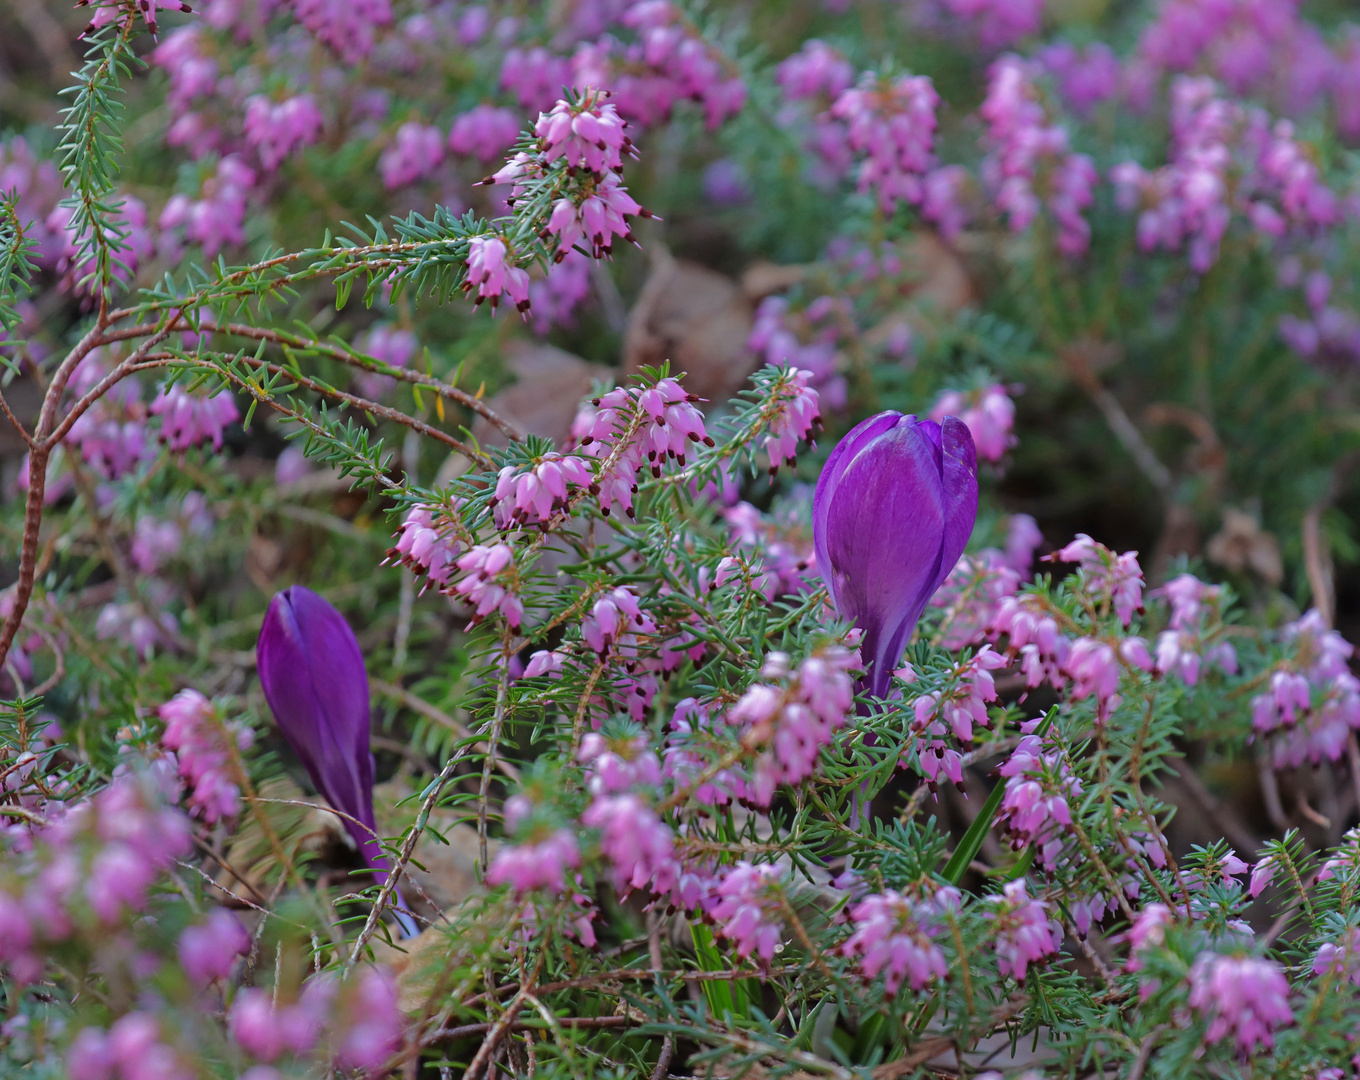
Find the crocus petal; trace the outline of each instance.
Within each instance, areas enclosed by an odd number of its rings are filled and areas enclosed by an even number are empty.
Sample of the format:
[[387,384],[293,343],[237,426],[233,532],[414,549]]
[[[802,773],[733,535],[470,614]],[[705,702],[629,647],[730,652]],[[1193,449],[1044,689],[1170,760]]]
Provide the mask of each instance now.
[[891,674],[927,602],[952,569],[971,535],[977,511],[976,452],[967,426],[953,417],[945,419],[944,426],[888,411],[859,424],[836,446],[818,482],[813,511],[816,557],[836,609],[863,631],[863,649],[872,693],[881,697],[889,690]]
[[321,794],[332,806],[365,825],[342,819],[370,867],[383,872],[387,865],[373,834],[373,760],[370,748],[369,688],[363,657],[353,631],[340,613],[323,598],[303,586],[292,586],[273,597],[263,624],[257,648],[258,669],[264,693],[283,734]]

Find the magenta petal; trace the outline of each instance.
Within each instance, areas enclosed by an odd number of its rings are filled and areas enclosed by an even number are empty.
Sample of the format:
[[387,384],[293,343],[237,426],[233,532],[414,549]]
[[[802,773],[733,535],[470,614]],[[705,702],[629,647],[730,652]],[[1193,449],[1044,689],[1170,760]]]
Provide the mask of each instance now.
[[262,689],[286,740],[304,766],[319,792],[332,806],[365,825],[342,819],[371,869],[385,870],[387,865],[373,834],[373,760],[370,748],[370,714],[368,680],[358,641],[345,619],[329,602],[307,588],[296,585],[275,595],[265,617],[256,651]]

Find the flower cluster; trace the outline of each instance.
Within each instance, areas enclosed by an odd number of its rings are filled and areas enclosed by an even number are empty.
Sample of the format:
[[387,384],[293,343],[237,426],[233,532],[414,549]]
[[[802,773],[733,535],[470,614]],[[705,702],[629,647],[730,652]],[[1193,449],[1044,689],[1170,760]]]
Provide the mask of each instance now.
[[456,567],[466,575],[451,585],[448,593],[461,597],[473,608],[472,625],[494,613],[502,615],[511,629],[518,629],[524,617],[524,604],[516,591],[518,584],[513,551],[507,544],[498,543],[491,545],[476,545],[456,559]]
[[600,462],[590,489],[598,496],[602,512],[607,516],[616,504],[621,506],[628,517],[633,518],[632,494],[637,490],[636,474],[646,466],[656,478],[668,459],[684,467],[691,442],[711,446],[715,443],[705,430],[703,415],[694,405],[700,399],[687,393],[674,378],[663,378],[650,388],[619,387],[592,401],[590,410],[583,409],[574,422],[572,432],[581,453]]
[[1005,386],[994,384],[966,394],[958,391],[945,391],[930,411],[929,418],[939,423],[947,416],[956,416],[967,425],[972,435],[979,459],[996,462],[1001,460],[1008,448],[1014,445],[1016,440],[1012,433],[1015,415],[1015,407]]
[[874,191],[884,212],[891,214],[899,200],[913,206],[921,202],[924,195],[922,179],[935,163],[933,147],[939,98],[929,77],[904,75],[892,80],[883,79],[873,73],[864,73],[856,86],[841,93],[830,110],[830,116],[845,123],[849,148],[865,157],[857,172],[860,191]]
[[1025,736],[1008,761],[998,771],[1008,780],[997,821],[1003,825],[1017,851],[1034,846],[1040,865],[1050,868],[1056,865],[1064,845],[1064,832],[1072,823],[1069,801],[1080,796],[1083,789],[1079,780],[1073,776],[1065,756],[1060,750],[1047,751],[1040,735]]
[[588,462],[579,456],[558,454],[550,452],[529,468],[520,469],[515,466],[505,466],[500,471],[492,501],[497,526],[504,530],[527,524],[536,524],[546,528],[553,515],[567,505],[569,486],[588,489],[594,481]]
[[871,980],[882,974],[887,993],[894,996],[905,978],[912,990],[920,990],[933,979],[944,979],[948,973],[945,956],[934,940],[944,928],[942,916],[959,908],[961,898],[955,888],[943,887],[921,901],[892,890],[866,897],[851,908],[849,914],[854,931],[843,947],[845,954],[855,959],[862,976]]
[[975,727],[990,727],[986,704],[998,698],[991,672],[1007,665],[1007,659],[986,645],[972,656],[959,662],[949,676],[949,683],[945,688],[920,695],[913,704],[912,732],[915,737],[914,749],[919,767],[930,783],[936,783],[941,772],[956,785],[962,785],[962,755],[950,743],[950,737],[965,749],[973,742]]
[[1197,958],[1190,971],[1189,1004],[1209,1023],[1204,1039],[1212,1044],[1232,1035],[1242,1056],[1250,1056],[1259,1044],[1268,1048],[1273,1046],[1273,1030],[1293,1022],[1293,1014],[1288,1003],[1289,985],[1283,971],[1272,961],[1249,956],[1238,957],[1205,952]]
[[713,901],[707,912],[708,917],[716,924],[718,935],[731,941],[739,957],[745,959],[753,953],[767,966],[782,947],[783,912],[782,883],[783,875],[778,867],[768,864],[753,864],[743,861],[734,866],[724,874],[714,890]]
[[832,646],[808,658],[793,671],[788,655],[771,652],[760,672],[767,681],[753,685],[728,711],[727,721],[742,730],[743,745],[760,749],[747,784],[746,797],[758,806],[769,806],[778,783],[797,784],[812,774],[823,748],[829,745],[836,730],[844,724],[853,704],[853,685],[850,673],[860,667],[857,657],[844,648]]
[[1045,201],[1056,225],[1058,250],[1071,257],[1084,253],[1090,242],[1090,226],[1081,212],[1093,203],[1097,172],[1089,156],[1072,152],[1066,128],[1049,122],[1035,88],[1036,66],[1010,54],[997,60],[990,69],[987,96],[979,111],[988,126],[987,140],[989,152],[982,169],[984,180],[993,191],[997,208],[1007,215],[1012,231],[1024,231],[1034,221]]
[[1268,736],[1272,758],[1277,768],[1296,767],[1307,761],[1317,764],[1324,760],[1336,761],[1343,755],[1349,734],[1360,729],[1360,683],[1347,664],[1355,649],[1334,630],[1329,630],[1315,609],[1283,629],[1283,642],[1294,650],[1294,657],[1270,676],[1267,692],[1252,698],[1252,727],[1259,735]]
[[1029,966],[1057,952],[1062,938],[1061,928],[1050,918],[1047,903],[1028,895],[1026,882],[1022,879],[1007,883],[1001,894],[987,897],[994,923],[998,969],[1003,976],[1011,975],[1019,982],[1023,982]]
[[159,707],[159,714],[166,727],[160,742],[174,754],[180,776],[190,787],[188,801],[194,813],[209,824],[236,817],[240,804],[240,789],[236,782],[231,749],[225,745],[227,739],[234,739],[240,749],[248,748],[254,736],[248,727],[240,727],[234,732],[220,721],[210,702],[195,690],[187,689]]

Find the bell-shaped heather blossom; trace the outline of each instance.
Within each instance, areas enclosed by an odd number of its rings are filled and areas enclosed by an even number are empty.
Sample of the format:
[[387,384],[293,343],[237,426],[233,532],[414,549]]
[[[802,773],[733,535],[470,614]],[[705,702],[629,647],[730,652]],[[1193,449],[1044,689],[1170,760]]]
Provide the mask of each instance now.
[[583,737],[578,759],[586,768],[586,788],[594,795],[607,795],[638,787],[656,790],[662,782],[661,766],[645,735],[641,734],[612,738],[597,732],[589,732]]
[[345,64],[354,67],[373,51],[377,28],[392,24],[391,0],[290,0],[297,19],[323,44],[333,51]]
[[839,51],[816,38],[805,42],[799,52],[788,57],[777,65],[775,77],[787,97],[794,100],[820,98],[834,100],[854,82],[854,68]]
[[379,159],[379,169],[385,188],[394,190],[426,177],[438,167],[444,156],[444,135],[440,128],[409,120],[398,128],[391,144],[384,150]]
[[673,831],[638,794],[597,796],[581,817],[582,825],[600,830],[601,851],[613,866],[613,881],[617,892],[622,895],[634,890],[647,889],[658,894],[668,893],[675,883],[678,866],[675,854]]
[[868,668],[870,690],[878,697],[887,696],[891,675],[926,604],[951,571],[972,533],[977,511],[976,455],[971,434],[962,422],[949,416],[942,425],[887,411],[860,423],[834,448],[817,482],[813,508],[813,531],[818,563],[836,610],[864,632],[862,651]]
[[163,209],[157,223],[162,231],[183,226],[185,239],[202,245],[204,257],[212,259],[225,247],[245,243],[244,225],[249,197],[256,185],[256,172],[244,163],[238,155],[230,154],[220,160],[213,175],[203,180],[197,199],[183,193],[172,196]]
[[1121,71],[1119,59],[1109,46],[1101,42],[1079,49],[1067,42],[1060,42],[1048,46],[1038,52],[1036,59],[1053,76],[1066,103],[1077,114],[1085,116],[1097,105],[1115,96],[1119,90]]
[[84,1028],[73,1042],[67,1056],[67,1074],[70,1080],[153,1080],[189,1080],[194,1074],[171,1047],[162,1041],[158,1021],[148,1012],[136,1011],[124,1015],[106,1032],[94,1027]]
[[1204,1040],[1214,1044],[1232,1034],[1241,1056],[1245,1058],[1254,1053],[1259,1045],[1269,1048],[1274,1045],[1273,1030],[1293,1022],[1293,1014],[1288,1003],[1289,983],[1280,967],[1272,961],[1254,957],[1236,957],[1205,952],[1191,966],[1189,1003],[1209,1024]]
[[370,697],[364,659],[353,631],[340,612],[321,596],[297,584],[274,595],[266,614],[256,649],[259,674],[264,694],[285,739],[328,804],[347,816],[341,819],[368,867],[384,875],[389,867],[376,837],[373,804],[374,761],[370,749]]
[[569,60],[553,55],[540,45],[528,50],[513,48],[507,51],[502,62],[499,80],[501,87],[514,93],[520,105],[526,109],[537,110],[547,108],[560,96],[563,87],[572,81]]
[[237,815],[240,803],[239,787],[233,778],[234,771],[227,739],[234,738],[239,745],[249,746],[253,735],[247,727],[232,732],[217,717],[210,702],[196,690],[186,689],[159,707],[159,714],[166,727],[160,741],[166,748],[174,752],[180,776],[191,788],[188,801],[194,812],[209,824]]
[[425,573],[429,582],[439,587],[448,586],[454,577],[461,548],[454,526],[449,522],[445,508],[428,505],[418,505],[408,512],[400,526],[396,546],[389,550],[388,557],[400,561],[417,574]]
[[948,687],[919,696],[913,704],[913,721],[914,747],[920,769],[931,784],[937,783],[941,772],[956,785],[962,786],[962,757],[955,745],[968,747],[974,739],[974,728],[990,726],[985,704],[998,698],[991,672],[1008,664],[1007,658],[984,645],[977,653],[956,665]]
[[994,384],[981,390],[966,394],[956,391],[947,391],[940,397],[931,411],[929,419],[938,423],[951,415],[956,416],[967,425],[974,441],[978,458],[989,461],[1000,461],[1007,449],[1015,444],[1016,440],[1012,433],[1016,409],[1004,386]]
[[1102,722],[1108,719],[1111,710],[1118,706],[1120,699],[1117,693],[1121,671],[1118,652],[1110,643],[1083,636],[1074,642],[1065,662],[1065,671],[1072,681],[1071,699],[1075,701],[1094,696],[1097,704],[1097,721]]
[[462,597],[474,610],[471,626],[495,612],[502,614],[511,628],[517,630],[521,624],[524,612],[522,601],[514,591],[516,584],[513,550],[504,543],[491,545],[477,545],[458,558],[456,566],[466,574],[450,588],[449,592]]
[[497,237],[485,235],[473,237],[470,241],[467,263],[468,275],[463,287],[465,293],[477,288],[474,308],[484,300],[490,300],[492,311],[496,309],[502,295],[507,295],[521,313],[529,309],[529,277],[527,271],[512,264],[505,241]]
[[745,959],[754,952],[763,964],[769,964],[781,944],[784,918],[781,900],[782,872],[778,867],[769,864],[753,865],[742,860],[726,872],[714,890],[714,901],[707,914],[715,923],[718,936],[730,940],[740,958]]
[[851,908],[849,914],[854,931],[843,947],[844,954],[855,959],[860,970],[868,980],[883,974],[886,992],[894,996],[904,979],[916,991],[932,980],[947,977],[946,957],[932,939],[942,931],[941,909],[957,908],[959,901],[957,890],[947,886],[928,901],[918,901],[892,890],[866,897]]
[[763,748],[753,765],[745,796],[759,806],[769,806],[778,783],[798,784],[814,772],[822,749],[830,744],[835,731],[842,727],[852,708],[854,689],[850,673],[860,667],[856,657],[846,649],[832,646],[808,658],[791,674],[787,654],[770,652],[760,674],[766,679],[778,679],[784,684],[756,683],[728,710],[727,721],[744,730],[743,744]]
[[325,119],[311,94],[302,94],[280,102],[274,102],[264,95],[255,95],[247,100],[244,123],[246,143],[256,150],[265,170],[272,171],[297,150],[314,143],[319,139]]
[[535,133],[542,141],[546,161],[550,163],[560,157],[571,167],[582,168],[601,176],[609,171],[621,171],[624,157],[632,153],[631,140],[625,132],[626,124],[613,104],[607,103],[608,92],[588,86],[574,104],[560,99],[549,112],[540,115],[535,126]]
[[629,586],[620,586],[607,593],[594,603],[589,614],[583,619],[581,629],[583,641],[602,658],[619,643],[631,648],[638,633],[653,634],[657,632],[657,626],[650,616],[640,607],[637,596]]
[[1270,677],[1267,691],[1252,699],[1253,727],[1258,733],[1271,735],[1271,755],[1277,767],[1296,767],[1306,761],[1339,760],[1351,731],[1360,730],[1360,681],[1350,670],[1348,662],[1353,653],[1353,646],[1325,624],[1315,609],[1284,628],[1283,640],[1297,651],[1289,666],[1275,671]]
[[542,840],[503,845],[488,867],[486,881],[493,886],[508,884],[519,894],[539,889],[546,889],[557,895],[567,888],[566,873],[580,866],[580,856],[575,837],[566,829],[559,829]]
[[1007,780],[1005,792],[997,820],[1010,836],[1016,850],[1034,846],[1040,864],[1050,868],[1056,865],[1064,845],[1063,833],[1073,825],[1068,799],[1080,797],[1083,789],[1079,780],[1072,775],[1064,757],[1060,752],[1046,753],[1040,735],[1028,735],[1023,738],[1009,760],[998,770]]
[[769,458],[771,474],[775,473],[780,465],[795,463],[798,442],[805,442],[809,447],[813,446],[815,433],[822,426],[818,392],[808,384],[814,375],[807,370],[793,370],[776,399],[776,410],[767,420],[767,434],[764,440],[764,446]]
[[215,980],[228,978],[237,957],[248,953],[251,938],[235,915],[219,907],[211,913],[203,924],[188,927],[181,933],[178,944],[178,953],[181,965],[191,981],[200,986],[206,986]]
[[391,972],[378,966],[366,966],[342,987],[333,1017],[330,1049],[332,1058],[340,1071],[358,1070],[367,1076],[381,1075],[383,1068],[401,1046],[403,1023],[396,982]]
[[992,918],[998,969],[1002,975],[1013,975],[1018,982],[1023,982],[1029,965],[1057,952],[1062,938],[1062,931],[1049,917],[1047,903],[1028,896],[1026,883],[1023,879],[1008,883],[1000,896],[995,895],[985,898],[994,909],[989,913]]
[[553,259],[560,262],[575,245],[582,243],[589,247],[594,258],[603,260],[611,255],[614,236],[631,243],[636,243],[627,218],[635,216],[653,216],[633,199],[617,173],[607,172],[600,181],[583,189],[585,198],[563,197],[555,203],[546,227],[547,234],[557,236],[558,247]]
[[1311,969],[1315,976],[1331,975],[1339,980],[1337,986],[1343,986],[1348,981],[1360,987],[1360,929],[1348,926],[1337,942],[1328,942],[1320,946]]
[[1128,626],[1134,613],[1142,610],[1143,575],[1135,552],[1116,553],[1095,541],[1088,534],[1078,534],[1074,540],[1050,557],[1053,561],[1079,564],[1087,589],[1111,604],[1124,626]]
[[933,148],[939,97],[929,77],[904,75],[890,81],[868,71],[854,88],[844,91],[832,106],[830,115],[847,123],[849,146],[866,157],[859,168],[858,183],[860,191],[874,191],[884,212],[890,214],[899,200],[914,205],[920,203],[924,194],[922,178],[935,163]]
[[500,470],[492,501],[497,526],[503,530],[526,524],[537,524],[545,527],[554,514],[567,504],[569,486],[586,489],[595,481],[588,460],[581,457],[550,452],[527,468],[508,465]]
[[517,142],[520,131],[519,117],[510,109],[481,104],[455,118],[448,139],[448,147],[454,154],[474,156],[482,162],[494,160]]
[[210,440],[214,450],[221,450],[224,429],[240,417],[232,393],[224,391],[208,396],[189,393],[181,383],[168,388],[163,388],[149,406],[150,413],[161,417],[161,441],[167,444],[171,451],[178,453]]
[[253,987],[242,989],[234,1000],[229,1019],[229,1026],[233,1039],[256,1060],[271,1062],[287,1051],[297,1055],[306,1054],[317,1045],[330,1010],[334,985],[328,980],[314,978],[308,981],[297,1001],[290,1004],[277,1004],[269,991]]

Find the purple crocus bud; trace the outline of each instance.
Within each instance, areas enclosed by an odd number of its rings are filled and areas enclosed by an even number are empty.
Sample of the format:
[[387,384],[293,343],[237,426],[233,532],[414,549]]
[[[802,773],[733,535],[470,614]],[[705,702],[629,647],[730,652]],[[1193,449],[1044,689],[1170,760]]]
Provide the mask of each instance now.
[[820,475],[814,496],[813,525],[816,558],[837,611],[863,631],[862,651],[873,695],[884,698],[890,687],[892,673],[926,604],[954,567],[971,534],[977,514],[976,450],[968,427],[955,417],[945,417],[941,424],[888,410],[860,423],[836,445]]
[[[364,660],[354,633],[339,611],[322,597],[302,586],[293,586],[273,596],[257,644],[257,663],[264,694],[283,734],[326,802],[345,815],[341,820],[358,847],[365,863],[381,880],[390,869],[376,838],[373,804],[374,761],[370,748],[370,696]],[[419,931],[398,891],[396,916],[408,937]]]

